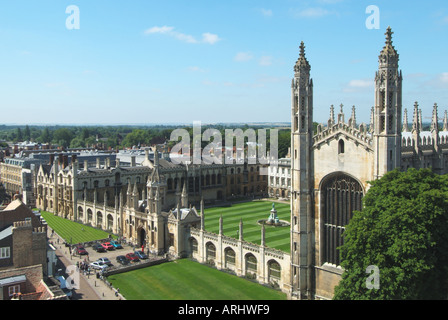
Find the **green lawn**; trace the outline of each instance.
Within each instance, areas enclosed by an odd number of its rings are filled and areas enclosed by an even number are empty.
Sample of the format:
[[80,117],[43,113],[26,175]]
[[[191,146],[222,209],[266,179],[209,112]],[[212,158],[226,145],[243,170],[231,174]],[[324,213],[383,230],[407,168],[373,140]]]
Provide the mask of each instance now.
[[70,220],[64,219],[53,214],[45,211],[41,211],[41,215],[47,222],[50,227],[60,236],[67,242],[73,244],[84,242],[88,242],[108,238],[109,234],[107,232],[90,227]]
[[[243,232],[244,240],[257,244],[261,244],[261,227],[256,221],[269,218],[272,202],[268,201],[253,201],[251,202],[234,204],[230,207],[217,207],[205,209],[205,229],[210,232],[219,233],[219,219],[222,213],[223,221],[223,228],[224,235],[238,239],[238,230],[241,217],[243,221]],[[290,227],[279,227],[265,226],[265,236],[266,246],[278,249],[288,253],[290,252]],[[279,219],[290,222],[290,205],[283,203],[274,203]]]
[[276,290],[268,288],[254,282],[225,273],[212,268],[187,259],[184,259],[159,265],[110,276],[109,275],[108,280],[115,288],[119,288],[121,292],[127,300],[286,300],[286,294]]

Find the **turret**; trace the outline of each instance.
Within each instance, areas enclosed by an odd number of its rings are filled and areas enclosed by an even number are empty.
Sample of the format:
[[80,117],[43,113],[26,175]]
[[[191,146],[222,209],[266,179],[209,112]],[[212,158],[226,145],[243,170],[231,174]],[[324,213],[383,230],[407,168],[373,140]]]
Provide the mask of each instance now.
[[399,56],[393,45],[392,36],[393,32],[389,26],[386,32],[386,42],[384,47],[379,56],[379,68],[375,76],[375,92],[374,139],[375,162],[374,167],[374,174],[375,178],[380,178],[386,173],[396,168],[401,168],[401,138],[402,124],[401,120],[402,114],[402,73],[398,69]]

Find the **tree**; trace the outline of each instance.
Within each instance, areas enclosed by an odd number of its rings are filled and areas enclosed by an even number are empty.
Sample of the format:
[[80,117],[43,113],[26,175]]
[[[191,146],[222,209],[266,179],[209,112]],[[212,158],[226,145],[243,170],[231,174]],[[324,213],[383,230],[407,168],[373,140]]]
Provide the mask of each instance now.
[[23,134],[21,129],[19,128],[21,127],[18,127],[16,133],[16,137],[15,141],[18,142],[22,142],[23,140]]
[[72,139],[73,139],[73,133],[67,128],[61,128],[56,130],[55,130],[53,134],[53,139],[55,142],[56,143],[66,148],[67,147],[69,147]]
[[127,147],[131,147],[146,144],[150,143],[149,142],[149,136],[148,131],[141,129],[136,129],[131,132],[131,133],[127,134],[124,140],[123,141],[123,145]]
[[31,139],[31,133],[30,129],[28,125],[26,125],[24,131],[23,136],[26,141],[30,141]]
[[[446,275],[448,271],[448,177],[435,174],[429,169],[411,169],[406,172],[392,171],[379,180],[371,182],[371,186],[364,199],[364,207],[362,212],[356,212],[346,228],[344,244],[340,247],[342,266],[345,270],[339,284],[335,289],[334,299],[352,300],[359,299],[401,300],[408,299],[446,299],[448,295],[448,285]],[[368,287],[369,278],[368,266],[376,266],[379,271],[379,289]]]
[[47,143],[51,142],[51,135],[49,130],[48,127],[45,127],[39,139],[41,143]]

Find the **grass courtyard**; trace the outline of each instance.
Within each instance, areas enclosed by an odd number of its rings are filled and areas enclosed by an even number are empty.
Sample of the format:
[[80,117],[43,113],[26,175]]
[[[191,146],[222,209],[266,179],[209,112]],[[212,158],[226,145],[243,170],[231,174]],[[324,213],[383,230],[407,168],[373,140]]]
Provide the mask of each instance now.
[[[245,241],[251,242],[257,244],[261,243],[261,227],[256,221],[269,218],[272,202],[268,201],[253,201],[234,204],[230,207],[217,207],[205,209],[205,229],[210,232],[219,233],[219,219],[222,214],[223,220],[223,231],[224,235],[238,239],[239,224],[242,217],[243,223],[243,236]],[[265,236],[266,246],[284,251],[290,253],[290,227],[275,227],[265,225]],[[279,219],[290,222],[290,204],[282,203],[274,203]]]
[[109,234],[107,232],[69,220],[56,216],[53,214],[45,211],[41,211],[41,215],[47,222],[50,228],[51,228],[68,243],[73,244],[98,240],[108,238]]
[[[115,288],[120,288],[120,292],[129,300],[286,300],[286,294],[263,286],[245,279],[237,277],[187,259],[183,259],[151,267],[109,276],[108,281],[112,283]],[[207,231],[219,233],[219,217],[223,215],[224,235],[238,239],[239,220],[243,219],[243,226],[244,240],[257,244],[261,243],[261,226],[257,224],[258,219],[268,219],[273,202],[267,201],[254,201],[234,204],[230,207],[218,207],[205,209],[205,227]],[[59,217],[41,210],[42,217],[47,221],[48,225],[69,243],[87,242],[107,238],[109,233]],[[277,228],[266,226],[266,245],[289,253],[290,249],[290,227]],[[290,221],[290,204],[274,203],[280,220]]]
[[187,259],[183,259],[172,262],[119,274],[109,276],[108,281],[112,283],[115,288],[119,288],[121,292],[127,300],[286,300],[286,294],[263,286],[245,279],[237,277]]

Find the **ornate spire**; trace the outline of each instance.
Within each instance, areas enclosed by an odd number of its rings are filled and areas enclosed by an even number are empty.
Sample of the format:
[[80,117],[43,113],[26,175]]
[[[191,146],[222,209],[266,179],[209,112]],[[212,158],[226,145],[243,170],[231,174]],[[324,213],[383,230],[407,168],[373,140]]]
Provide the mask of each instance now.
[[137,184],[135,181],[132,195],[134,196],[138,196],[139,194]]
[[306,58],[305,53],[305,46],[303,41],[302,40],[300,47],[300,53],[299,58],[296,63],[294,69],[295,72],[303,72],[301,71],[309,72],[311,68],[309,63]]
[[338,123],[343,123],[346,121],[344,120],[345,118],[343,111],[343,106],[345,105],[341,104],[340,107],[340,113],[338,115]]
[[421,133],[423,130],[422,110],[420,108],[419,110],[419,119],[418,117],[419,125],[419,129]]
[[328,124],[329,126],[333,126],[334,124],[334,107],[335,106],[331,105],[330,110],[330,120],[329,118]]
[[373,133],[374,129],[375,115],[375,109],[373,106],[371,109],[370,123],[369,132],[372,133]]
[[443,124],[443,131],[448,131],[448,114],[447,110],[445,110]]
[[351,127],[354,128],[356,127],[356,108],[354,105],[352,108],[352,112],[350,120]]
[[431,131],[439,132],[438,131],[438,107],[437,103],[435,103],[433,109],[432,118],[431,127]]
[[379,59],[380,61],[380,66],[385,67],[390,67],[390,66],[399,68],[398,67],[398,62],[399,56],[394,46],[393,45],[392,36],[394,33],[391,28],[389,25],[385,34],[386,36],[386,41],[382,51],[381,51]]
[[407,132],[409,131],[408,124],[408,113],[406,107],[404,110],[403,126],[402,130],[403,132]]
[[392,30],[390,26],[389,25],[385,34],[386,36],[386,46],[392,46],[393,41],[392,40],[392,34],[393,36],[394,32],[392,32]]
[[127,195],[131,195],[132,193],[132,189],[130,181],[128,183]]
[[412,131],[418,132],[420,131],[419,124],[419,115],[418,102],[415,102],[414,107],[414,113],[413,118]]
[[201,215],[201,230],[204,230],[205,226],[205,222],[204,209],[204,201],[202,197],[201,199],[200,207]]
[[183,188],[181,196],[181,206],[185,208],[188,206],[188,194],[187,189],[185,181],[183,187]]
[[265,245],[265,224],[263,221],[261,231],[261,246],[264,247]]

